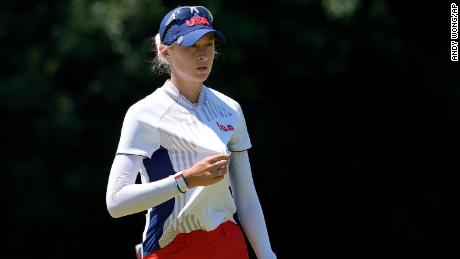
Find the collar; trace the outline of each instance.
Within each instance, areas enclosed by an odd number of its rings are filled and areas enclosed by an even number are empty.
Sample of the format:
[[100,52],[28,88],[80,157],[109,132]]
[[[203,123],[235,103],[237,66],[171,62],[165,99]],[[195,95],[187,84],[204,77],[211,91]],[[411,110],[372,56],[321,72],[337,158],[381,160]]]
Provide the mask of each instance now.
[[199,105],[203,104],[206,98],[207,86],[206,88],[203,84],[202,86],[197,103],[193,103],[189,101],[186,97],[181,94],[176,86],[168,79],[164,84],[162,88],[164,89],[167,94],[171,97],[180,105],[189,110],[193,110],[194,109]]

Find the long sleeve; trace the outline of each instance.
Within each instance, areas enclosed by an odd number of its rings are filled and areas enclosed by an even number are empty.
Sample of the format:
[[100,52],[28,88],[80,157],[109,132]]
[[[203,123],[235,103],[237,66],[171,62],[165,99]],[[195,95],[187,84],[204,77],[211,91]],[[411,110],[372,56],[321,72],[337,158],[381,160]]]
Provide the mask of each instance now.
[[249,159],[247,151],[243,151],[241,152],[232,152],[230,160],[230,179],[237,209],[238,216],[243,229],[258,259],[276,259],[276,256],[271,247],[263,213],[255,188],[252,176]]
[[173,175],[168,177],[154,182],[143,184],[135,184],[136,178],[141,166],[143,158],[143,156],[120,154],[115,156],[110,173],[107,187],[106,200],[107,208],[111,216],[116,218],[136,213],[147,210],[181,194],[176,186]]

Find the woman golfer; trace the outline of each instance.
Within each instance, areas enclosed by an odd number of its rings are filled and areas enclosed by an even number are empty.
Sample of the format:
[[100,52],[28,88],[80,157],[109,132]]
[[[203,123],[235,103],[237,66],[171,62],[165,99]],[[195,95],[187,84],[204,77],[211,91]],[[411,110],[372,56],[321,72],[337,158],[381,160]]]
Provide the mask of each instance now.
[[[259,259],[277,258],[271,247],[261,206],[254,185],[247,151],[251,145],[241,107],[237,102],[223,94],[203,85],[211,72],[215,55],[215,44],[224,42],[224,35],[213,28],[213,15],[203,6],[189,7],[177,7],[168,13],[161,22],[158,34],[155,39],[156,67],[166,69],[171,77],[159,88],[129,108],[125,116],[117,150],[109,176],[106,200],[109,213],[114,217],[121,217],[147,210],[141,253],[143,258],[230,259],[248,258],[248,253],[242,229]],[[140,171],[142,184],[134,184]]]

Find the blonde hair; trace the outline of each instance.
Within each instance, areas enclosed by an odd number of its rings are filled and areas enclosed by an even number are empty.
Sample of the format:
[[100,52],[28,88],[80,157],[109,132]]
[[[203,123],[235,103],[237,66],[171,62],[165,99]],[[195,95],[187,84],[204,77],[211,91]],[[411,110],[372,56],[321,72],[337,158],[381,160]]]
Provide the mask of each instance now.
[[153,72],[160,74],[170,74],[170,65],[168,61],[163,55],[160,50],[160,46],[170,47],[162,44],[160,38],[160,34],[157,34],[156,36],[151,39],[151,42],[152,48],[155,54],[155,56],[152,62],[152,66],[151,68]]

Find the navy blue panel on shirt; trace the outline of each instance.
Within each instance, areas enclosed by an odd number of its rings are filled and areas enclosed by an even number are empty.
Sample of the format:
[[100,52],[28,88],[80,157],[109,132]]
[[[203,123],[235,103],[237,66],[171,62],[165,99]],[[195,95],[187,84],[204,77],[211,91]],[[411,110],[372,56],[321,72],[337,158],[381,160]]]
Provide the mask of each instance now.
[[167,177],[176,173],[173,168],[171,161],[169,157],[168,150],[161,146],[158,150],[153,153],[151,159],[145,158],[143,162],[149,177],[149,181],[152,182],[163,179]]
[[[153,208],[150,213],[150,220],[146,235],[146,238],[143,243],[143,257],[159,249],[159,240],[163,233],[163,227],[164,223],[169,216],[173,212],[175,199],[173,198]],[[147,158],[142,161],[149,177],[149,181],[151,182],[166,178],[170,175],[175,174],[168,152],[163,146],[153,153],[151,159]]]

